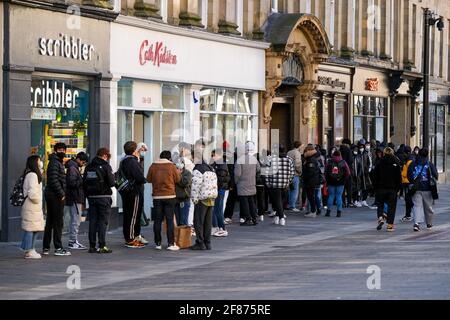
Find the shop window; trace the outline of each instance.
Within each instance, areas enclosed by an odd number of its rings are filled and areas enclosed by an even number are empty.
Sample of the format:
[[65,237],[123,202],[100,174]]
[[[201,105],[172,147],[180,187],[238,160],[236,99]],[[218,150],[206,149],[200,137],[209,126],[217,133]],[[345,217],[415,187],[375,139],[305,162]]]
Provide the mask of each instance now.
[[335,103],[335,114],[334,129],[335,141],[335,145],[339,145],[342,141],[344,139],[345,131],[345,117],[346,101],[340,100],[336,100]]
[[314,144],[319,144],[319,134],[320,136],[319,120],[318,99],[312,99],[311,102],[310,114],[309,127],[309,133],[308,142]]
[[176,85],[170,84],[163,84],[162,89],[162,104],[164,109],[184,109],[183,102],[184,101],[183,97],[184,93],[183,86]]
[[251,111],[251,93],[247,92],[239,92],[238,95],[238,106],[237,104],[238,109],[237,112],[242,113],[250,113]]
[[31,153],[40,155],[44,159],[45,167],[47,167],[48,157],[53,152],[53,148],[56,143],[62,142],[67,145],[67,156],[66,160],[77,155],[80,152],[87,152],[88,144],[88,130],[90,99],[90,94],[89,81],[83,80],[57,80],[41,78],[33,78],[31,85]]
[[130,80],[120,80],[118,83],[118,99],[117,104],[118,106],[131,107],[132,105],[132,88],[133,82]]
[[368,141],[375,139],[381,142],[386,142],[387,110],[387,98],[355,96],[353,110],[354,110],[353,127],[354,136],[353,137],[355,142],[363,138]]
[[[173,113],[161,112],[161,145],[160,152],[167,150],[173,152],[177,150],[177,145],[182,142],[183,138],[184,124],[184,113]],[[158,136],[160,134],[155,132],[155,136]]]
[[215,89],[204,89],[200,91],[200,110],[203,111],[215,111],[215,106],[216,100],[215,102],[216,93]]
[[220,89],[218,90],[217,99],[217,111],[220,112],[236,112],[236,91],[230,90]]

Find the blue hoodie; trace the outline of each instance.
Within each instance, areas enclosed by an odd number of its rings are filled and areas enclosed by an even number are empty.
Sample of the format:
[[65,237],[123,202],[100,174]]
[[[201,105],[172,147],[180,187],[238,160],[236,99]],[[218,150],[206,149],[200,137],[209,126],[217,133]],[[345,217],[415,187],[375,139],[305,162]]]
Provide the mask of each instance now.
[[430,170],[432,176],[436,179],[438,179],[438,174],[436,168],[427,158],[419,157],[410,165],[408,169],[408,181],[413,182],[421,173],[421,179],[420,184],[419,191],[431,191],[430,180]]

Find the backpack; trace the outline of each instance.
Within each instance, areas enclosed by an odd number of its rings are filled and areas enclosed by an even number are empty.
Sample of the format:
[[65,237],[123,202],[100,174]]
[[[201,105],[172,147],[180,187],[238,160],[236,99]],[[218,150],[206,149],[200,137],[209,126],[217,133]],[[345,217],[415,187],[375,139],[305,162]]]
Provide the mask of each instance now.
[[328,167],[328,175],[329,182],[330,184],[334,184],[343,182],[345,174],[344,169],[344,160],[343,160],[339,162],[331,161]]
[[84,176],[84,186],[85,192],[87,197],[91,196],[102,195],[106,188],[106,185],[104,177],[104,171],[102,166],[89,164],[86,168]]
[[22,207],[27,197],[24,196],[24,192],[23,187],[25,178],[25,174],[17,180],[15,184],[12,192],[9,199],[12,206],[18,207]]
[[115,186],[119,193],[134,191],[134,182],[128,179],[123,171],[122,166],[122,161],[119,166],[119,167],[118,171],[114,174],[115,176],[116,185]]

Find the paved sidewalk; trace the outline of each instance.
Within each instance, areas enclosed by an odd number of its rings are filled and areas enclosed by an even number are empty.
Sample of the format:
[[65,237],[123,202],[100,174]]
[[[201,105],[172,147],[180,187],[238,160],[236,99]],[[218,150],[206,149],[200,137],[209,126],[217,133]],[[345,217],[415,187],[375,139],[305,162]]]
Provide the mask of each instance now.
[[[39,261],[28,261],[23,258],[17,243],[0,243],[0,299],[198,299],[203,300],[252,299],[256,300],[265,299],[289,300],[294,299],[450,299],[450,249],[450,196],[450,185],[440,186],[441,199],[436,205],[435,230],[412,233],[412,224],[397,224],[396,233],[376,232],[376,211],[367,209],[347,209],[342,219],[320,217],[313,219],[304,218],[302,214],[288,214],[287,227],[275,226],[270,218],[255,227],[240,227],[237,223],[229,227],[230,237],[213,240],[213,251],[199,252],[184,250],[179,252],[155,251],[152,246],[139,250],[123,248],[122,230],[113,230],[108,236],[108,241],[114,253],[110,255],[89,254],[85,252],[73,252],[71,257],[45,257]],[[367,268],[374,265],[381,269],[381,290],[368,290],[367,285]],[[81,290],[69,290],[66,284],[70,274],[65,273],[69,266],[78,266],[81,272]],[[399,200],[397,221],[403,216],[404,210],[403,200]],[[145,228],[143,233],[150,241],[153,236],[151,228]],[[87,243],[87,235],[82,235],[83,242]]]

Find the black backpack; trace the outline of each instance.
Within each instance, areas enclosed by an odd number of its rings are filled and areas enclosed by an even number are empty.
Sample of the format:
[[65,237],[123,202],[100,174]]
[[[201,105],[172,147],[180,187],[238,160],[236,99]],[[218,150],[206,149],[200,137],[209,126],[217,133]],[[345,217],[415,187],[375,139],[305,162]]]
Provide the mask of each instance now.
[[105,175],[104,168],[100,165],[93,165],[91,164],[86,167],[84,175],[84,186],[85,194],[87,197],[91,196],[102,195],[106,188]]
[[344,179],[345,174],[344,169],[344,160],[338,161],[340,162],[331,161],[328,166],[328,170],[327,175],[330,184],[342,183]]
[[12,192],[9,199],[12,206],[18,207],[22,207],[27,197],[24,196],[24,192],[23,188],[25,177],[25,175],[22,175],[16,182],[15,184]]

